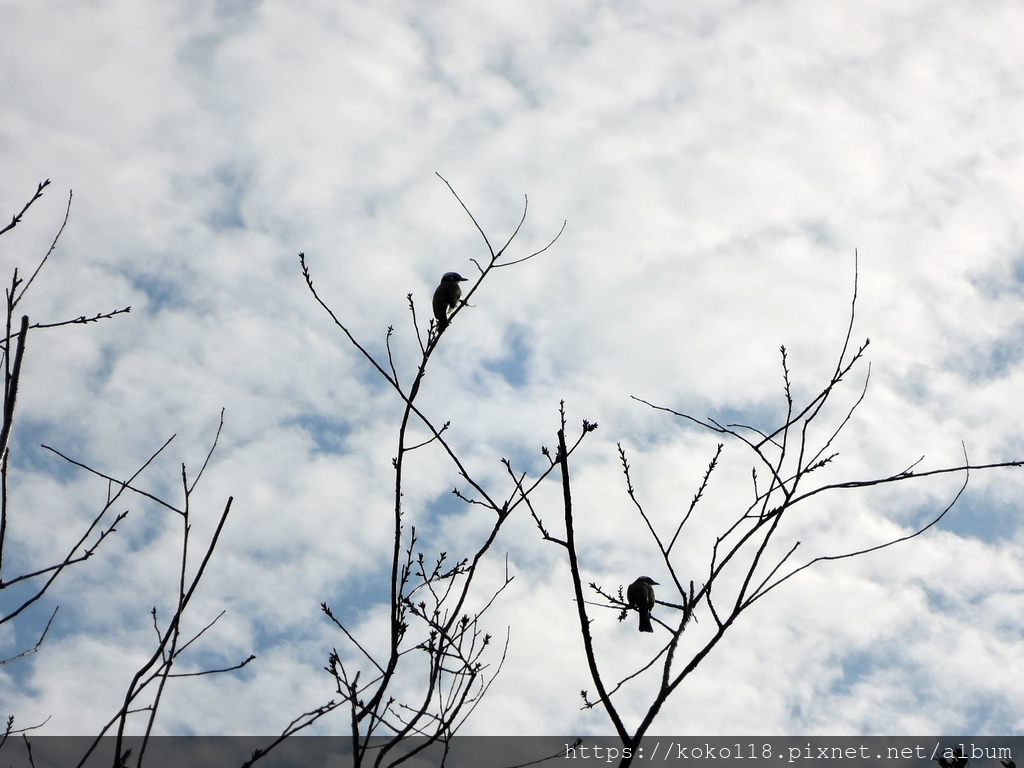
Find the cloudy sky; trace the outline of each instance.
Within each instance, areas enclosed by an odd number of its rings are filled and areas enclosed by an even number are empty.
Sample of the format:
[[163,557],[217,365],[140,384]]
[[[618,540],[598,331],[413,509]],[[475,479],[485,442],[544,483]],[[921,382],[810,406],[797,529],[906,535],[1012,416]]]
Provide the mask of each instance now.
[[[0,65],[0,221],[17,212],[45,177],[53,182],[17,228],[0,239],[0,276],[35,269],[75,197],[61,242],[18,309],[41,323],[132,306],[131,313],[98,324],[31,332],[11,457],[10,518],[3,578],[59,560],[103,504],[107,485],[40,448],[43,443],[117,478],[132,475],[171,434],[177,437],[138,480],[141,488],[180,504],[182,462],[195,475],[226,411],[220,443],[191,502],[197,548],[231,495],[235,504],[187,625],[193,632],[226,611],[179,667],[187,672],[259,658],[239,674],[178,680],[167,695],[157,730],[174,734],[268,734],[332,695],[325,657],[346,640],[318,611],[325,600],[369,643],[384,629],[398,402],[306,290],[296,255],[304,251],[319,293],[371,353],[382,355],[389,325],[399,374],[408,382],[418,359],[407,294],[422,322],[433,286],[450,269],[474,279],[487,248],[439,173],[465,201],[493,243],[504,242],[530,206],[509,258],[525,256],[566,231],[542,256],[490,275],[444,337],[429,366],[420,401],[487,488],[508,495],[501,457],[535,475],[556,432],[560,399],[574,430],[584,417],[600,425],[574,456],[576,512],[584,574],[611,592],[644,572],[666,584],[668,573],[626,494],[615,443],[627,449],[638,495],[661,532],[673,530],[713,455],[716,437],[631,399],[631,395],[689,413],[772,428],[784,409],[779,346],[786,344],[795,396],[804,401],[828,381],[844,337],[859,252],[859,298],[854,343],[872,342],[821,427],[838,424],[871,365],[870,386],[825,479],[861,479],[898,472],[924,455],[921,469],[985,462],[1024,458],[1019,399],[1024,387],[1024,93],[1021,7],[1009,1],[584,3],[141,2],[2,3]],[[909,544],[807,571],[754,606],[662,710],[654,731],[678,734],[1024,733],[1024,539],[1021,471],[974,473],[965,496],[940,525]],[[181,521],[165,508],[134,496],[115,506],[131,513],[91,560],[67,574],[24,618],[0,626],[0,659],[31,647],[56,604],[62,607],[40,652],[0,668],[0,713],[53,734],[94,734],[116,709],[134,670],[153,650],[152,606],[164,616],[174,593]],[[510,638],[505,666],[464,730],[476,734],[610,733],[601,712],[579,710],[588,679],[564,555],[519,510],[498,538],[484,583],[493,585],[507,563],[514,580],[484,619],[487,631]],[[778,536],[783,550],[799,539],[798,562],[907,534],[949,504],[962,476],[821,496],[796,508]],[[427,552],[469,553],[487,523],[449,493],[461,481],[435,445],[411,454],[405,506]],[[710,540],[749,502],[751,455],[729,442],[675,564],[686,579],[706,579]],[[617,679],[660,649],[665,632],[642,636],[612,611],[595,609],[593,630],[607,677]],[[642,679],[620,695],[634,726],[653,688]],[[558,531],[558,487],[546,484],[537,511]],[[342,714],[321,721],[317,733],[344,733]],[[698,610],[695,632],[713,624]]]

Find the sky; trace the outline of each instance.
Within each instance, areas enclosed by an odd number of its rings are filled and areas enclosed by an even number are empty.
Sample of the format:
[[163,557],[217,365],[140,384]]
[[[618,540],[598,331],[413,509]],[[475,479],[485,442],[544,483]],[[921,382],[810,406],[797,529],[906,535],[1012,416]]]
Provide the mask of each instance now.
[[[438,278],[452,269],[475,281],[488,248],[442,176],[497,245],[528,215],[506,255],[519,259],[560,238],[540,256],[490,274],[444,335],[429,364],[419,402],[486,487],[508,495],[502,457],[535,477],[556,434],[563,400],[571,433],[585,418],[599,425],[572,457],[582,572],[611,593],[643,573],[666,585],[668,573],[627,493],[616,445],[626,449],[637,494],[660,532],[673,530],[699,485],[720,437],[633,398],[701,417],[774,428],[785,408],[779,346],[785,344],[794,397],[803,403],[827,384],[844,341],[857,274],[855,344],[872,342],[821,421],[819,435],[838,425],[871,371],[867,395],[835,445],[840,455],[821,475],[832,482],[893,475],[924,456],[919,470],[1024,458],[1019,399],[1024,387],[1024,95],[1020,5],[1009,1],[585,3],[140,2],[0,2],[0,221],[18,212],[44,178],[53,182],[16,228],[0,238],[0,275],[31,274],[58,231],[73,190],[68,227],[18,310],[43,323],[130,307],[132,312],[93,324],[30,332],[12,447],[5,579],[60,559],[104,504],[107,483],[46,451],[45,445],[115,478],[132,476],[172,434],[175,440],[139,475],[138,487],[180,505],[182,464],[194,479],[225,416],[217,447],[189,502],[197,550],[232,496],[232,511],[188,618],[193,633],[225,612],[178,666],[189,672],[258,658],[241,672],[173,681],[156,726],[162,734],[273,734],[333,694],[324,663],[346,639],[318,610],[324,601],[371,645],[384,636],[392,524],[393,468],[401,403],[310,295],[297,258],[303,251],[319,294],[363,345],[382,360],[388,327],[400,377],[409,382],[419,360],[407,295],[422,326]],[[654,732],[683,735],[1021,734],[1024,730],[1024,538],[1021,469],[972,473],[966,493],[941,523],[916,539],[860,558],[821,564],[792,579],[751,608],[660,711]],[[153,649],[152,607],[165,616],[175,591],[181,519],[143,496],[115,504],[130,513],[90,560],[66,573],[24,617],[0,626],[0,659],[31,648],[56,605],[61,608],[39,652],[0,667],[0,713],[48,734],[94,734],[116,710],[132,674]],[[482,619],[495,638],[510,638],[503,667],[463,730],[464,734],[611,734],[601,710],[582,710],[578,691],[595,689],[587,673],[565,557],[519,508],[497,539],[480,583],[495,586],[507,566],[514,579]],[[963,474],[814,497],[793,510],[778,535],[783,550],[800,540],[796,563],[904,536],[942,512],[962,484]],[[452,496],[458,471],[434,445],[410,454],[404,510],[426,553],[469,553],[490,522]],[[674,562],[698,586],[706,576],[710,543],[749,502],[752,455],[730,439]],[[657,653],[667,634],[641,635],[614,611],[592,608],[592,629],[607,679],[618,679]],[[655,681],[642,677],[618,697],[628,725],[638,723]],[[552,480],[539,488],[537,510],[552,529],[560,526],[559,486]],[[313,733],[346,733],[342,713],[320,720]],[[695,635],[714,622],[698,609]]]

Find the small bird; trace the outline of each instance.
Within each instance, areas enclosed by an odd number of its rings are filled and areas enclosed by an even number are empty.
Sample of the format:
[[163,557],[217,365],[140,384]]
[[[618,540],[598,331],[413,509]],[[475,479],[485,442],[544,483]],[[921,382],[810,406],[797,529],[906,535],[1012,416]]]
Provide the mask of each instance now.
[[432,303],[433,313],[437,321],[439,332],[444,330],[449,324],[448,314],[456,308],[462,295],[462,291],[459,283],[467,279],[455,272],[446,272],[434,292]]
[[641,576],[627,587],[627,597],[628,605],[639,612],[639,632],[653,632],[650,615],[655,603],[655,594],[653,587],[657,582],[647,576]]

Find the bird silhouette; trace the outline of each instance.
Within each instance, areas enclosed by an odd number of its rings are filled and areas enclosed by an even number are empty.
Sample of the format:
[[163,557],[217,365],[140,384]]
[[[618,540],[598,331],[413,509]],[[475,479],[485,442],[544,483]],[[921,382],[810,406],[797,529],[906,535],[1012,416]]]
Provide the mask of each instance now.
[[653,627],[651,621],[651,612],[655,604],[655,593],[653,587],[657,582],[647,576],[641,576],[627,587],[627,597],[628,605],[639,612],[639,632],[653,632]]
[[455,272],[447,272],[443,276],[433,295],[432,304],[433,313],[437,322],[439,332],[444,330],[449,324],[449,313],[455,310],[462,295],[462,291],[459,283],[467,279]]

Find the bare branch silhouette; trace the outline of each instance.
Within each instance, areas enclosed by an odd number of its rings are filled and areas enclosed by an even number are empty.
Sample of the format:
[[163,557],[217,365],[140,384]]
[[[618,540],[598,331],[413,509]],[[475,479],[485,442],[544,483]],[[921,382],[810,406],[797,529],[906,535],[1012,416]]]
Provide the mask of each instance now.
[[[448,182],[439,175],[482,237],[489,257],[484,261],[472,260],[480,275],[450,313],[446,333],[432,318],[424,336],[412,294],[406,296],[421,359],[412,367],[397,358],[391,346],[393,327],[385,333],[387,361],[379,361],[352,333],[315,288],[305,254],[300,254],[301,271],[311,293],[346,338],[399,397],[404,409],[396,426],[398,451],[392,460],[394,479],[391,525],[393,536],[390,570],[389,635],[386,652],[377,652],[324,602],[322,612],[340,630],[352,654],[332,650],[326,668],[334,680],[336,698],[291,719],[278,738],[251,757],[251,765],[283,741],[341,707],[347,708],[347,729],[351,737],[355,764],[394,765],[433,745],[446,746],[484,696],[507,656],[508,636],[496,659],[491,658],[492,635],[482,627],[486,614],[514,577],[507,570],[503,581],[486,596],[476,597],[478,568],[490,557],[498,534],[514,509],[524,503],[529,505],[529,495],[555,467],[554,463],[532,482],[502,459],[512,481],[510,488],[498,490],[475,478],[450,441],[451,421],[438,419],[421,408],[417,401],[432,356],[442,339],[453,338],[461,311],[494,268],[527,260],[498,261],[519,235],[526,218],[527,208],[506,243],[497,252],[477,219]],[[415,511],[404,508],[407,467],[414,450],[439,450],[468,488],[452,490],[457,499],[468,506],[481,506],[493,513],[491,527],[468,551],[453,559],[447,551],[428,558],[419,548]],[[415,674],[419,688],[403,700],[394,693],[401,669],[403,679]],[[413,419],[427,430],[426,438],[412,440],[409,431]],[[423,738],[414,745],[406,743],[411,736]]]
[[[660,566],[671,575],[670,591],[680,597],[678,602],[658,598],[662,617],[651,616],[668,635],[647,660],[613,686],[606,685],[591,634],[593,625],[587,605],[618,611],[622,620],[630,609],[620,585],[617,594],[591,583],[600,600],[591,604],[584,600],[574,533],[575,526],[563,408],[558,434],[566,533],[564,542],[540,525],[543,538],[565,546],[576,596],[580,633],[597,699],[583,692],[584,707],[601,706],[628,754],[632,755],[669,698],[718,644],[728,630],[748,608],[793,577],[820,563],[861,556],[916,538],[938,523],[953,507],[966,489],[971,472],[1024,466],[1024,459],[972,464],[964,447],[963,464],[919,471],[920,458],[894,474],[864,479],[814,482],[819,470],[839,459],[834,444],[864,401],[870,376],[870,367],[854,400],[833,426],[826,428],[823,439],[812,439],[810,427],[825,416],[825,406],[864,356],[868,341],[853,349],[851,342],[856,318],[857,270],[855,257],[854,286],[849,319],[837,362],[825,385],[801,407],[794,404],[785,346],[781,348],[785,415],[777,426],[767,429],[747,424],[724,424],[713,417],[701,418],[633,396],[636,401],[736,441],[752,453],[754,464],[751,472],[754,500],[725,523],[711,546],[707,575],[698,588],[691,579],[687,588],[674,550],[683,529],[701,500],[721,459],[723,446],[720,442],[689,505],[664,534],[657,523],[664,515],[650,515],[638,497],[624,447],[618,446],[626,493],[659,556]],[[802,542],[781,543],[781,552],[773,554],[787,512],[825,492],[875,487],[942,476],[962,472],[963,484],[942,511],[908,534],[843,552],[816,556],[801,564],[792,564]],[[614,698],[627,685],[653,678],[654,686],[639,722],[628,726]],[[702,633],[688,658],[677,658],[684,632],[702,606],[712,618],[714,625]],[[759,482],[758,469],[767,471],[767,484]],[[635,758],[630,755],[618,764],[626,766]]]
[[[136,764],[141,766],[166,685],[171,678],[214,674],[242,668],[256,657],[252,656],[226,668],[171,672],[186,651],[215,624],[219,616],[184,640],[182,620],[193,596],[205,574],[231,508],[230,497],[222,512],[215,531],[201,550],[201,558],[197,567],[189,553],[192,539],[190,496],[208,465],[223,426],[223,410],[214,440],[197,476],[190,483],[183,464],[181,471],[184,506],[178,507],[138,487],[139,477],[165,451],[173,437],[162,444],[126,480],[93,468],[87,462],[73,459],[54,447],[42,446],[45,450],[106,481],[106,498],[61,558],[12,576],[6,575],[4,556],[10,510],[8,492],[11,449],[19,387],[23,386],[23,364],[28,349],[27,338],[36,331],[90,323],[128,313],[131,307],[68,320],[32,323],[27,316],[22,316],[17,331],[13,330],[16,308],[55,250],[68,222],[72,197],[70,193],[63,221],[49,248],[25,282],[15,267],[6,294],[6,331],[0,341],[0,353],[4,358],[3,422],[0,426],[0,592],[18,584],[29,593],[14,600],[0,617],[0,624],[16,620],[43,598],[62,572],[91,558],[129,513],[113,509],[131,492],[176,513],[182,524],[182,547],[175,608],[165,629],[159,629],[155,607],[152,614],[157,635],[157,646],[149,660],[137,670],[125,694],[123,703],[101,732],[78,764],[85,764],[106,732],[118,725],[113,765],[124,766],[133,750],[122,749],[126,722],[133,714],[146,713],[145,737],[135,756]],[[56,606],[34,646],[0,661],[0,665],[13,663],[39,651],[59,612]],[[0,744],[1,749],[11,734],[23,735],[30,764],[34,764],[27,732],[39,729],[43,724],[14,729],[14,714],[10,714]],[[48,180],[39,185],[34,196],[0,233],[11,231],[49,184]],[[148,689],[154,691],[149,701],[141,704],[141,695]]]

